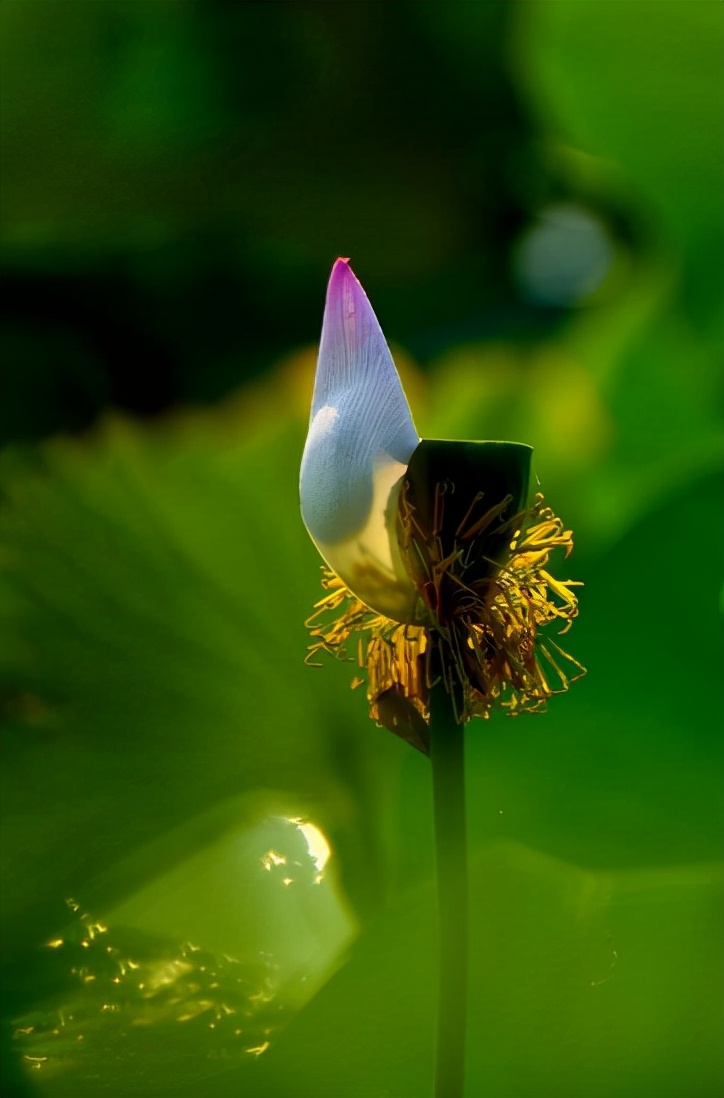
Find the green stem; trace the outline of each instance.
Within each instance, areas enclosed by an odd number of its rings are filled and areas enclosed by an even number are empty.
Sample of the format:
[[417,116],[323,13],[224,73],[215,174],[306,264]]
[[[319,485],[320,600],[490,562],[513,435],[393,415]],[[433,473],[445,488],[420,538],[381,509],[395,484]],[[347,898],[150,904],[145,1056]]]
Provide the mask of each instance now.
[[464,726],[455,723],[450,696],[440,684],[430,692],[430,755],[432,766],[439,925],[439,988],[437,1042],[434,1093],[435,1098],[462,1098],[464,1086],[468,959],[468,887],[464,755]]

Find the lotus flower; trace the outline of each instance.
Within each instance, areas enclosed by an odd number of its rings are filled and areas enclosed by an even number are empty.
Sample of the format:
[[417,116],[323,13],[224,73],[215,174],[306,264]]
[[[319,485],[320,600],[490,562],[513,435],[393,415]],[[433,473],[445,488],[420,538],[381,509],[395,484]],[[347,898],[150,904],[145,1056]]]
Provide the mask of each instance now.
[[546,569],[552,549],[572,549],[572,535],[538,496],[526,507],[531,448],[521,443],[420,440],[389,349],[367,297],[345,258],[336,260],[329,281],[308,434],[301,465],[300,491],[303,522],[326,563],[323,584],[328,591],[308,623],[312,633],[311,657],[324,650],[344,659],[347,642],[356,631],[363,635],[356,657],[365,674],[372,717],[425,752],[428,748],[429,692],[442,681],[460,723],[500,706],[512,713],[541,710],[552,694],[564,690],[584,669],[540,629],[556,619],[566,631],[578,611],[572,580],[556,581]]

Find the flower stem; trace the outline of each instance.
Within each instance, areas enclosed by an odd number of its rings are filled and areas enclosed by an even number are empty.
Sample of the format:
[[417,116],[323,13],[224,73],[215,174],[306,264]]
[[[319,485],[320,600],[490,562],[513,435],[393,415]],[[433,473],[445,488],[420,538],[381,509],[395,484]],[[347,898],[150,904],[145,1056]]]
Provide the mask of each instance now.
[[464,1080],[468,962],[468,893],[464,753],[464,726],[455,721],[451,699],[441,684],[431,690],[429,732],[433,782],[434,820],[438,895],[439,973],[438,1021],[434,1091],[435,1098],[463,1098]]

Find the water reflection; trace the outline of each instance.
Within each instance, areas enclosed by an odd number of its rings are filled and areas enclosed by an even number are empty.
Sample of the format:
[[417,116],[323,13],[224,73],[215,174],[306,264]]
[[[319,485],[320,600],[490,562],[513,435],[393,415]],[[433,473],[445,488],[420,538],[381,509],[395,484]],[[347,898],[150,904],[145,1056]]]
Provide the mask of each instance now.
[[322,879],[322,873],[331,853],[331,849],[322,831],[314,824],[307,820],[300,818],[291,818],[289,822],[295,824],[306,840],[308,851],[315,864],[319,874],[315,879],[315,883],[320,883]]
[[46,942],[46,950],[55,952],[70,979],[60,999],[15,1020],[14,1040],[27,1069],[53,1082],[70,1082],[80,1095],[95,1082],[112,1091],[116,1074],[122,1074],[128,1086],[143,1082],[152,1087],[179,1055],[188,1067],[190,1058],[231,1060],[265,1052],[289,1011],[280,995],[278,973],[272,958],[260,956],[252,960],[214,954],[190,942],[179,943],[126,927],[112,927],[95,920],[73,901],[68,901],[74,918],[62,937]]
[[67,902],[71,922],[44,944],[36,981],[39,986],[56,986],[56,994],[14,1021],[14,1042],[28,1071],[47,1098],[81,1098],[86,1094],[147,1094],[176,1085],[175,1080],[206,1076],[213,1060],[220,1068],[262,1057],[285,1021],[311,997],[336,965],[355,928],[337,889],[331,848],[321,829],[307,818],[274,815],[231,833],[165,872],[101,919],[73,900]]
[[[316,872],[312,879],[312,884],[320,884],[324,879],[323,870],[329,859],[331,853],[331,849],[322,831],[314,824],[304,818],[290,817],[282,821],[294,825],[302,835],[306,843],[308,855],[314,865]],[[269,849],[262,857],[261,861],[265,870],[272,872],[280,867],[289,865],[289,859],[284,855],[273,849]],[[291,865],[302,870],[302,877],[308,884],[306,859],[302,861],[295,859]],[[287,887],[295,882],[297,876],[284,874],[280,878],[283,885]]]

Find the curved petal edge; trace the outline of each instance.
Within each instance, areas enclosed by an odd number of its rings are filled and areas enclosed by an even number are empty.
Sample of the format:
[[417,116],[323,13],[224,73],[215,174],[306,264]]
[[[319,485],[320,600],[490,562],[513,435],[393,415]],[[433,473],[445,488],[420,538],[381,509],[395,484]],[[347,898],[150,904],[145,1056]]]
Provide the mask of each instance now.
[[414,597],[414,589],[398,556],[392,503],[396,504],[396,490],[419,440],[389,348],[366,294],[345,259],[336,260],[328,286],[308,436],[302,460],[300,486],[302,516],[311,537],[327,562],[362,601],[396,618]]

